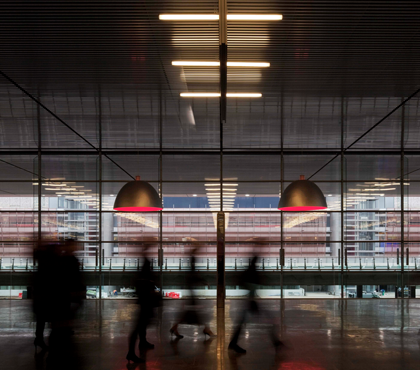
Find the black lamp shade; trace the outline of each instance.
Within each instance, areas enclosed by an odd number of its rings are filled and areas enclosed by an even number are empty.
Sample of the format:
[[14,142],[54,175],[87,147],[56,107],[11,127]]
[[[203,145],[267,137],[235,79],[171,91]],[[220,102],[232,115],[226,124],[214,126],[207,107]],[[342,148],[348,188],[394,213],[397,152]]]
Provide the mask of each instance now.
[[288,211],[309,211],[325,209],[327,208],[327,204],[324,195],[318,186],[313,182],[306,180],[298,180],[291,183],[284,191],[280,199],[278,207],[279,210]]
[[154,211],[162,210],[162,201],[154,188],[148,183],[144,181],[131,181],[124,185],[119,192],[114,203],[114,210],[119,211],[137,212]]

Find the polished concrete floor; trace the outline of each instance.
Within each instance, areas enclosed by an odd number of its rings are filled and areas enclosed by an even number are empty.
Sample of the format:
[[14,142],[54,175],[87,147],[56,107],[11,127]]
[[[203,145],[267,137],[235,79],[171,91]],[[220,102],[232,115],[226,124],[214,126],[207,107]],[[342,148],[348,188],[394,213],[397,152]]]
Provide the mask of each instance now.
[[[357,300],[310,300],[258,300],[260,313],[251,317],[245,326],[239,344],[248,350],[246,354],[239,356],[226,348],[244,304],[241,300],[226,301],[225,320],[220,310],[218,321],[215,300],[200,301],[203,311],[207,312],[212,330],[219,333],[218,338],[205,340],[202,329],[191,325],[180,325],[179,330],[185,337],[179,340],[172,340],[169,329],[183,307],[184,301],[165,301],[148,332],[148,340],[155,344],[155,349],[140,353],[146,360],[146,364],[128,365],[125,359],[127,351],[127,338],[136,316],[137,306],[133,301],[103,301],[87,300],[79,310],[74,325],[72,359],[80,369],[114,370],[129,369],[168,370],[181,369],[291,369],[296,370],[353,369],[357,370],[372,369],[420,369],[420,300],[371,299]],[[48,353],[35,356],[33,344],[35,323],[30,300],[0,301],[0,370],[12,369],[39,370],[45,369]],[[286,346],[276,351],[271,343],[269,333],[274,327]],[[64,365],[70,358],[62,358]]]

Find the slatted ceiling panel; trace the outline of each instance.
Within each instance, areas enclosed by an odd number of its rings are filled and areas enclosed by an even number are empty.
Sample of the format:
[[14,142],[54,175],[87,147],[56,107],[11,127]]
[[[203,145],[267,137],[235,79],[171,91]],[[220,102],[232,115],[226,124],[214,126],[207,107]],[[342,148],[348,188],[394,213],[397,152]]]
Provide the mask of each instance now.
[[[140,176],[141,180],[151,182],[159,180],[159,155],[142,155],[109,155],[110,158],[117,163],[121,164],[126,171],[134,176]],[[119,180],[132,181],[132,178],[119,168],[109,159],[105,157],[102,161],[102,180]]]
[[[49,83],[58,80],[73,82],[75,77],[84,83],[93,82],[129,83],[144,84],[150,83],[155,84],[160,80],[165,81],[163,66],[172,58],[177,56],[172,41],[173,36],[191,35],[198,31],[205,35],[209,32],[217,38],[218,22],[207,25],[200,22],[163,22],[158,19],[159,12],[196,12],[213,13],[217,8],[218,1],[189,1],[185,3],[166,1],[122,1],[117,3],[109,1],[89,1],[76,4],[72,1],[39,3],[24,1],[5,3],[1,17],[3,30],[2,45],[6,47],[3,68],[13,75],[18,72],[32,81],[49,79]],[[204,57],[218,58],[218,43],[213,48],[199,47]],[[17,54],[26,57],[19,61],[14,61]],[[197,48],[190,49],[190,54],[197,54]],[[181,48],[178,53],[183,57],[187,57]],[[25,62],[29,55],[32,63]]]
[[164,148],[173,148],[177,149],[184,148],[217,149],[220,145],[220,136],[219,99],[186,99],[178,97],[172,97],[168,94],[165,95],[163,105],[163,137],[162,139]]
[[[344,144],[347,147],[360,137],[361,133],[365,132],[401,103],[401,97],[380,97],[376,98],[365,97],[361,98],[347,98],[345,101],[345,110],[346,134]],[[390,148],[399,149],[401,146],[401,118],[402,110],[399,110],[384,121],[376,128],[352,147],[352,149],[372,148],[392,149]]]
[[[218,68],[174,67],[171,60],[218,60],[218,22],[159,21],[159,13],[217,13],[218,1],[135,1],[106,1],[33,3],[29,1],[3,2],[0,17],[0,42],[2,49],[0,68],[35,95],[39,93],[48,106],[92,143],[98,146],[99,128],[97,118],[99,93],[101,89],[103,148],[144,149],[157,148],[159,139],[159,99],[163,96],[163,148],[211,149],[219,146],[219,99],[180,99],[179,93],[185,91],[218,91]],[[393,108],[393,103],[417,89],[420,35],[417,29],[420,18],[420,2],[378,1],[371,3],[348,1],[228,1],[228,13],[280,13],[285,17],[281,22],[228,22],[229,61],[270,61],[271,68],[228,68],[228,90],[240,92],[262,92],[262,99],[228,99],[228,121],[224,128],[224,148],[280,148],[281,101],[283,100],[284,148],[338,148],[341,142],[340,133],[341,96],[345,100],[347,119],[345,140],[350,143]],[[22,112],[22,95],[11,91],[15,88],[4,80],[0,86],[0,97],[11,96],[15,104],[1,116],[0,141],[5,145],[16,148],[36,148],[35,105],[25,98]],[[57,149],[66,148],[87,149],[87,144],[43,111],[43,147]],[[358,144],[359,148],[399,148],[400,135],[395,115]],[[416,100],[410,104],[410,134],[407,139],[407,147],[415,148],[420,129],[415,108]],[[195,43],[203,37],[211,41]]]
[[409,102],[405,105],[404,114],[405,129],[404,146],[406,148],[418,148],[420,140],[420,98],[414,98]]
[[[415,67],[419,59],[418,43],[420,36],[416,30],[420,11],[418,2],[378,1],[372,3],[348,1],[295,1],[291,2],[265,1],[256,3],[229,1],[228,11],[232,13],[242,13],[252,11],[280,12],[285,18],[279,22],[272,22],[264,27],[270,30],[270,45],[262,53],[259,49],[247,51],[235,48],[229,49],[229,57],[254,59],[268,57],[271,64],[270,72],[267,76],[266,92],[277,91],[279,83],[288,93],[303,93],[316,95],[337,94],[375,96],[386,96],[390,94],[409,94],[415,84],[411,78],[416,74]],[[249,25],[238,22],[229,22],[229,35],[233,32],[246,34],[249,30]],[[259,23],[255,22],[256,33],[263,27]],[[398,87],[393,91],[391,86]]]
[[24,180],[29,181],[33,179],[38,177],[38,157],[35,155],[9,155],[3,152],[0,156],[0,180]]
[[206,155],[200,154],[198,155],[184,154],[178,155],[165,155],[162,161],[162,171],[163,181],[202,181],[211,180],[216,181],[220,179],[220,158],[216,155]]
[[345,156],[345,163],[346,179],[347,181],[360,180],[391,179],[398,178],[401,174],[401,158],[399,154],[393,155],[383,155],[367,156],[362,153],[359,155],[349,155]]
[[[307,179],[319,169],[331,160],[334,156],[330,155],[312,155],[299,154],[295,155],[284,155],[284,179],[290,181],[299,180],[300,175],[304,175]],[[339,181],[341,179],[340,158],[338,157],[330,163],[322,170],[311,179],[312,181],[323,180]]]
[[98,180],[98,173],[99,168],[97,155],[88,155],[66,154],[61,155],[43,155],[42,160],[42,176],[48,179],[63,179],[73,181],[77,180],[81,181],[86,180]]
[[38,139],[36,121],[37,109],[36,104],[15,87],[11,85],[6,85],[1,80],[0,87],[0,146],[5,149],[8,148],[37,148],[38,144]]
[[223,158],[223,171],[225,179],[235,179],[239,181],[271,181],[280,180],[280,171],[281,167],[279,155],[263,155],[265,156],[257,155],[225,155]]

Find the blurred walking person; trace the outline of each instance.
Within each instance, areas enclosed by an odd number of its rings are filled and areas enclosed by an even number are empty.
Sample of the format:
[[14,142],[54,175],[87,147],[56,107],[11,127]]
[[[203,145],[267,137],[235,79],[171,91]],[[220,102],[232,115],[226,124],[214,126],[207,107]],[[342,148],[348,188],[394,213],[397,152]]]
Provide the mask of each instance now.
[[72,328],[72,322],[73,316],[76,310],[81,304],[85,291],[82,285],[78,261],[74,254],[76,247],[76,242],[72,239],[67,241],[43,246],[38,257],[39,264],[34,292],[36,312],[38,316],[37,323],[37,336],[35,340],[35,345],[40,345],[41,335],[41,329],[43,332],[43,324],[47,321],[51,322],[51,332],[49,340],[49,355],[47,359],[47,369],[70,369],[80,365],[75,362],[74,351],[70,337],[73,333]]
[[138,316],[136,324],[129,337],[129,350],[127,354],[126,359],[137,363],[146,362],[135,354],[135,347],[137,340],[137,336],[139,339],[139,350],[154,349],[154,345],[146,340],[147,328],[153,316],[154,308],[158,306],[161,298],[160,293],[156,287],[155,279],[150,260],[147,258],[146,253],[150,245],[146,244],[144,252],[144,264],[138,276],[136,290],[138,297],[138,303],[140,306],[140,312]]
[[[234,333],[229,344],[228,349],[232,350],[240,354],[245,354],[246,350],[239,346],[238,342],[243,326],[247,319],[247,313],[255,316],[258,315],[259,311],[258,305],[255,299],[256,297],[256,289],[259,284],[259,278],[256,265],[257,259],[255,255],[250,263],[249,268],[243,273],[242,280],[249,291],[249,295],[247,299],[240,312],[239,319]],[[278,347],[282,345],[282,343],[278,338],[273,328],[270,334],[272,342],[275,347]]]
[[48,347],[45,342],[44,337],[45,323],[51,321],[51,308],[52,302],[50,302],[52,298],[51,292],[49,288],[50,279],[52,274],[52,264],[54,243],[49,243],[42,239],[34,249],[34,263],[37,263],[38,267],[34,274],[33,289],[33,310],[36,316],[36,328],[34,344],[35,348],[40,347],[44,351],[48,350]]
[[171,327],[170,331],[171,335],[175,335],[179,339],[185,337],[179,333],[178,329],[178,325],[182,323],[192,325],[204,325],[203,334],[212,338],[216,336],[211,330],[208,324],[207,320],[202,312],[200,312],[200,308],[197,304],[196,298],[194,294],[193,287],[199,285],[207,285],[207,284],[198,273],[196,269],[196,261],[197,245],[195,245],[192,251],[191,262],[191,266],[190,270],[186,272],[186,285],[190,292],[190,296],[191,298],[188,303],[188,308],[181,315],[179,320]]

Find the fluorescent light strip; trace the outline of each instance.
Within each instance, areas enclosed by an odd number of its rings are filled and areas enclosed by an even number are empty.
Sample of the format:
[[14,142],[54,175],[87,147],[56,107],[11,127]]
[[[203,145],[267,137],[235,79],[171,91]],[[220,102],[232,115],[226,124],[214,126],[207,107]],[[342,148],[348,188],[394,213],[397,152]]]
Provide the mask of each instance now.
[[389,191],[396,190],[396,188],[389,188],[385,189],[381,188],[382,189],[364,189],[362,190],[367,192],[374,191],[379,191],[377,190],[384,191]]
[[[262,97],[262,93],[228,93],[227,92],[226,97],[233,98],[257,98]],[[182,97],[219,97],[222,95],[219,93],[180,93],[181,98]]]
[[[159,17],[160,20],[175,20],[198,21],[219,20],[219,14],[160,14]],[[246,20],[251,21],[276,21],[284,19],[281,14],[227,14],[226,19],[233,21],[242,21]]]
[[[216,67],[220,66],[220,62],[202,61],[172,61],[172,65],[177,66],[212,66]],[[227,66],[230,67],[270,67],[270,63],[266,62],[227,62]]]
[[[371,195],[379,196],[383,196],[386,194],[368,194]],[[366,195],[366,193],[356,193],[356,195]]]
[[160,20],[219,20],[219,15],[217,14],[160,14],[159,17]]
[[282,20],[283,16],[280,14],[227,14],[227,20],[238,21],[246,20],[255,21],[275,21]]
[[[211,192],[216,192],[214,191],[220,192],[220,188],[206,188],[206,191]],[[227,192],[227,191],[231,192],[235,192],[238,190],[233,188],[228,189],[224,188],[223,191],[223,192]]]
[[[224,193],[223,198],[235,198],[236,195],[229,195],[225,194]],[[209,195],[208,198],[220,198],[220,194],[218,195]]]
[[180,93],[180,96],[183,97],[219,97],[222,95],[219,93]]
[[[203,184],[206,186],[220,186],[220,184],[218,183],[215,183],[211,184]],[[238,186],[238,184],[229,184],[225,183],[224,182],[223,187],[228,186]]]
[[249,97],[250,98],[257,98],[262,97],[262,94],[260,93],[227,93],[226,96],[227,97],[237,98],[241,97],[245,98]]

